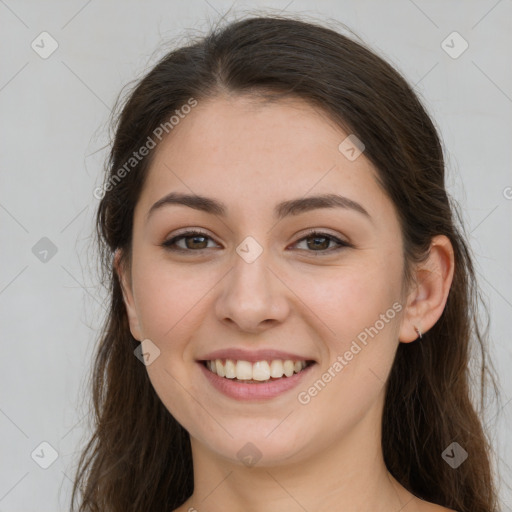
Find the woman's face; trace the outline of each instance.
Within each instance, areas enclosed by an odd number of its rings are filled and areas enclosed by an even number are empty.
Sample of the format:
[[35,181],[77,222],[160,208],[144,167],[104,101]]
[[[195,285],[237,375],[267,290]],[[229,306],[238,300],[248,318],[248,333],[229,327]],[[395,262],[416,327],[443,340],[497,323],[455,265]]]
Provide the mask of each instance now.
[[[402,238],[394,207],[378,185],[372,165],[344,133],[317,110],[297,99],[267,104],[236,95],[198,103],[160,144],[135,210],[131,269],[124,276],[124,290],[132,334],[143,343],[148,375],[163,404],[190,434],[194,448],[241,463],[275,464],[296,462],[361,436],[374,436],[380,426],[385,383],[399,342],[402,313]],[[291,366],[283,361],[315,361],[294,377],[273,378],[269,383],[245,383],[213,373],[202,362],[218,353],[220,360],[232,359],[218,370],[241,379],[268,379],[269,369],[277,376]],[[170,193],[206,197],[193,207],[166,200],[152,207]],[[335,204],[311,198],[335,194],[347,198]],[[192,229],[202,234],[174,239]],[[210,206],[222,203],[223,212]]]

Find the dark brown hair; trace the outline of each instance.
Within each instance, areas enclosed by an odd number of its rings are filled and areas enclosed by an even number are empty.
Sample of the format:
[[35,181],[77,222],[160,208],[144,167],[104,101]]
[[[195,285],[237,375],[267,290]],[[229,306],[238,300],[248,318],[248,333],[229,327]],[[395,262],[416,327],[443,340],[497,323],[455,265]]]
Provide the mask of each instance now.
[[[409,84],[391,65],[361,43],[317,22],[305,21],[288,16],[255,16],[216,27],[204,36],[168,53],[134,86],[115,121],[115,133],[97,215],[97,232],[104,279],[110,294],[109,310],[99,342],[92,375],[92,391],[95,430],[80,458],[73,490],[72,507],[81,491],[80,511],[122,512],[174,510],[193,493],[193,473],[189,435],[161,403],[149,380],[146,368],[133,354],[139,342],[131,336],[120,285],[113,263],[114,250],[121,249],[124,264],[129,264],[134,212],[154,151],[128,170],[125,162],[154,135],[154,130],[192,98],[199,102],[223,94],[246,94],[278,100],[285,97],[300,98],[319,108],[346,132],[355,135],[365,144],[365,155],[377,169],[379,182],[395,206],[402,230],[405,286],[413,281],[413,264],[425,260],[433,235],[447,235],[454,249],[455,272],[445,308],[437,323],[417,343],[400,343],[387,385],[382,425],[382,449],[387,468],[402,485],[418,497],[463,512],[496,512],[497,494],[490,444],[482,422],[488,382],[497,394],[496,381],[489,369],[485,342],[488,328],[482,333],[477,320],[477,301],[481,301],[469,248],[465,240],[459,212],[445,190],[445,168],[442,147],[434,124]],[[454,441],[470,455],[456,470],[449,466],[440,455]],[[479,399],[472,400],[473,389],[479,390]],[[126,171],[119,180],[119,168]]]

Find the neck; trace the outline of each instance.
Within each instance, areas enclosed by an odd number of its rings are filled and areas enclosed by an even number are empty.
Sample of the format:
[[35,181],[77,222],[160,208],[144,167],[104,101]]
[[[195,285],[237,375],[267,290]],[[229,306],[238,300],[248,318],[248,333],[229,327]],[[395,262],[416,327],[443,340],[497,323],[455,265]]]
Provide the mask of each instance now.
[[[346,433],[335,440],[325,440],[324,449],[302,459],[296,454],[293,461],[285,464],[248,467],[219,456],[192,437],[191,442],[194,467],[194,493],[178,511],[219,512],[227,510],[253,512],[281,512],[285,510],[306,510],[310,512],[324,512],[336,510],[365,511],[377,512],[401,509],[414,498],[388,473],[383,459],[381,445],[381,425],[382,401]],[[413,510],[411,502],[407,511]]]

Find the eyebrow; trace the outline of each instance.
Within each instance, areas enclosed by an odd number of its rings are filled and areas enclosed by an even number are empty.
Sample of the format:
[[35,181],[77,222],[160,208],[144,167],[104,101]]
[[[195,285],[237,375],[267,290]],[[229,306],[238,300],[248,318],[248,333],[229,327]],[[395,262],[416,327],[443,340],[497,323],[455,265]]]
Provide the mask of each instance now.
[[[366,217],[371,221],[372,218],[366,209],[359,203],[351,199],[341,195],[335,194],[324,194],[322,195],[312,196],[284,201],[276,205],[274,209],[274,216],[278,221],[288,216],[292,216],[317,209],[340,208],[349,209],[360,213]],[[211,214],[226,217],[227,213],[227,206],[218,200],[199,195],[171,192],[154,203],[149,210],[146,217],[147,222],[152,214],[163,207],[169,205],[181,205]]]

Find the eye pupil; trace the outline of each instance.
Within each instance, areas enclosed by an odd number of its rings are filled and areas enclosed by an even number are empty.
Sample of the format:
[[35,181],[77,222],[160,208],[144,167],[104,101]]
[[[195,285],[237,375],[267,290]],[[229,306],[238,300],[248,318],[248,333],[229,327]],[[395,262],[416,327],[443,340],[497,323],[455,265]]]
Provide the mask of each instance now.
[[[204,244],[205,236],[201,235],[194,235],[186,238],[187,242],[186,244],[188,248],[198,248],[197,246],[193,245],[191,246],[193,247],[188,247],[189,245],[188,241],[193,240],[194,242],[193,241],[194,245],[197,239],[202,239],[203,241],[202,243]],[[199,247],[200,250],[201,249],[206,247]],[[198,243],[201,244],[201,242]]]
[[[196,252],[202,255],[201,251],[208,249],[208,242],[212,239],[207,235],[200,232],[189,231],[175,237],[161,244],[166,250],[192,254],[191,253]],[[324,254],[330,254],[346,247],[350,247],[350,244],[346,243],[334,236],[321,232],[312,232],[299,240],[295,245],[306,244],[307,249],[300,249],[307,251],[311,254],[313,253]],[[333,242],[339,246],[333,249],[328,246]]]
[[[313,236],[308,238],[314,240],[314,244],[312,245],[311,246],[308,242],[308,247],[312,248],[316,248],[325,249],[328,247],[330,241],[328,237],[322,236]],[[325,242],[321,243],[317,243],[318,240],[322,240]]]

